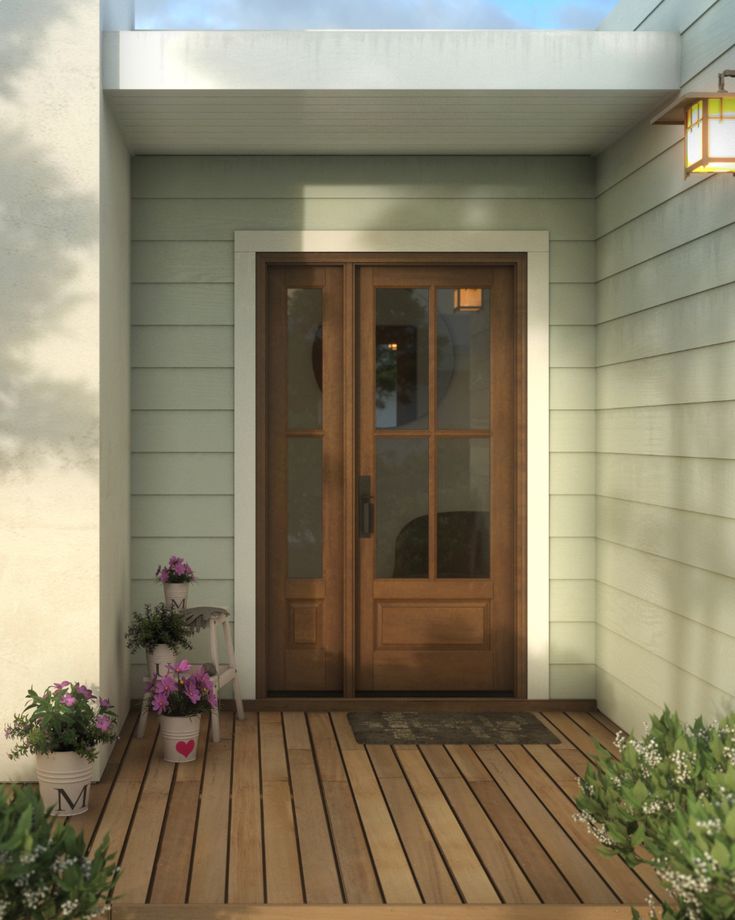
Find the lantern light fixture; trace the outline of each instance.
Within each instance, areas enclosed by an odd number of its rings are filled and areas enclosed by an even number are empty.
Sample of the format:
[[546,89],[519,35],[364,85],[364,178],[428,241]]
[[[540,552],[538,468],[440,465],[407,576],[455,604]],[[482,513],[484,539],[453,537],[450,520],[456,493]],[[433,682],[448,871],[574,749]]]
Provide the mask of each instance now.
[[735,92],[726,92],[724,80],[735,78],[735,70],[724,70],[719,76],[717,93],[688,94],[679,98],[669,108],[654,119],[654,124],[682,124],[684,128],[685,173],[735,173]]

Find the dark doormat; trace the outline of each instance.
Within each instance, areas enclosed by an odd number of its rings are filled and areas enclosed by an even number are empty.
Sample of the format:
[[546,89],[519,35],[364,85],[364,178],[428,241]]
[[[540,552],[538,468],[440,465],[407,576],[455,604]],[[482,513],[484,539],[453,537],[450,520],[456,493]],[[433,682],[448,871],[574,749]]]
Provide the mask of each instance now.
[[560,740],[532,713],[518,712],[514,713],[406,712],[377,712],[361,711],[347,713],[357,744],[554,744]]

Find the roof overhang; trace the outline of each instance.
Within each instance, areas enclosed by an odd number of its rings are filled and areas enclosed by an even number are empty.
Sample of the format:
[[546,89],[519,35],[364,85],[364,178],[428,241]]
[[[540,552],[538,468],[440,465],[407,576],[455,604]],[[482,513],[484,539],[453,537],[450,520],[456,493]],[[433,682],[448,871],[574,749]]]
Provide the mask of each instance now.
[[103,34],[103,86],[131,150],[136,153],[250,153],[595,154],[668,100],[679,88],[680,36],[670,32],[492,31],[197,31],[134,31]]

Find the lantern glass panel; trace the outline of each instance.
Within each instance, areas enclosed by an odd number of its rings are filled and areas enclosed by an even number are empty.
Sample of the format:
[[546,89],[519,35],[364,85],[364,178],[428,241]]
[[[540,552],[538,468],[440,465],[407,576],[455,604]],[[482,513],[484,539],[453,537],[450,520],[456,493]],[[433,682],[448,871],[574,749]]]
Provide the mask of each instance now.
[[703,105],[702,101],[697,101],[688,109],[687,113],[685,133],[686,153],[686,165],[689,170],[693,165],[701,161],[703,156],[703,131],[704,133]]

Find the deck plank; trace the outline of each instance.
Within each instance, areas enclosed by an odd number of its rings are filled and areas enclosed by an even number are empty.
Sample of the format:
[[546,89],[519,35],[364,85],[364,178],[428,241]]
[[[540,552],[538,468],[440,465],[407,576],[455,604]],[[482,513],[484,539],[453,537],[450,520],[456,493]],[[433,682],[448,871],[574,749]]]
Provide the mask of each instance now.
[[264,900],[262,821],[258,720],[257,714],[248,712],[243,721],[236,720],[234,724],[234,737],[228,882],[228,902],[235,903],[262,904]]
[[386,745],[367,745],[367,751],[404,847],[424,901],[433,904],[450,904],[459,903],[461,899],[441,854],[427,825],[392,748]]
[[263,800],[263,821],[266,883],[266,897],[269,902],[279,904],[302,904],[304,899],[298,846],[281,713],[260,713],[261,761]]
[[489,878],[418,749],[412,745],[402,745],[395,750],[400,763],[462,895],[467,903],[499,903],[500,899]]
[[192,861],[189,896],[189,902],[195,904],[217,904],[225,902],[227,865],[226,850],[230,804],[232,757],[233,712],[221,712],[219,716],[221,739],[217,744],[209,739],[204,766],[198,819]]
[[511,852],[471,790],[444,746],[428,745],[420,748],[439,784],[482,862],[494,886],[505,903],[538,903],[539,899]]
[[286,746],[291,778],[305,892],[307,903],[324,904],[344,903],[324,806],[309,738],[305,715],[300,712],[283,713],[286,741]]

